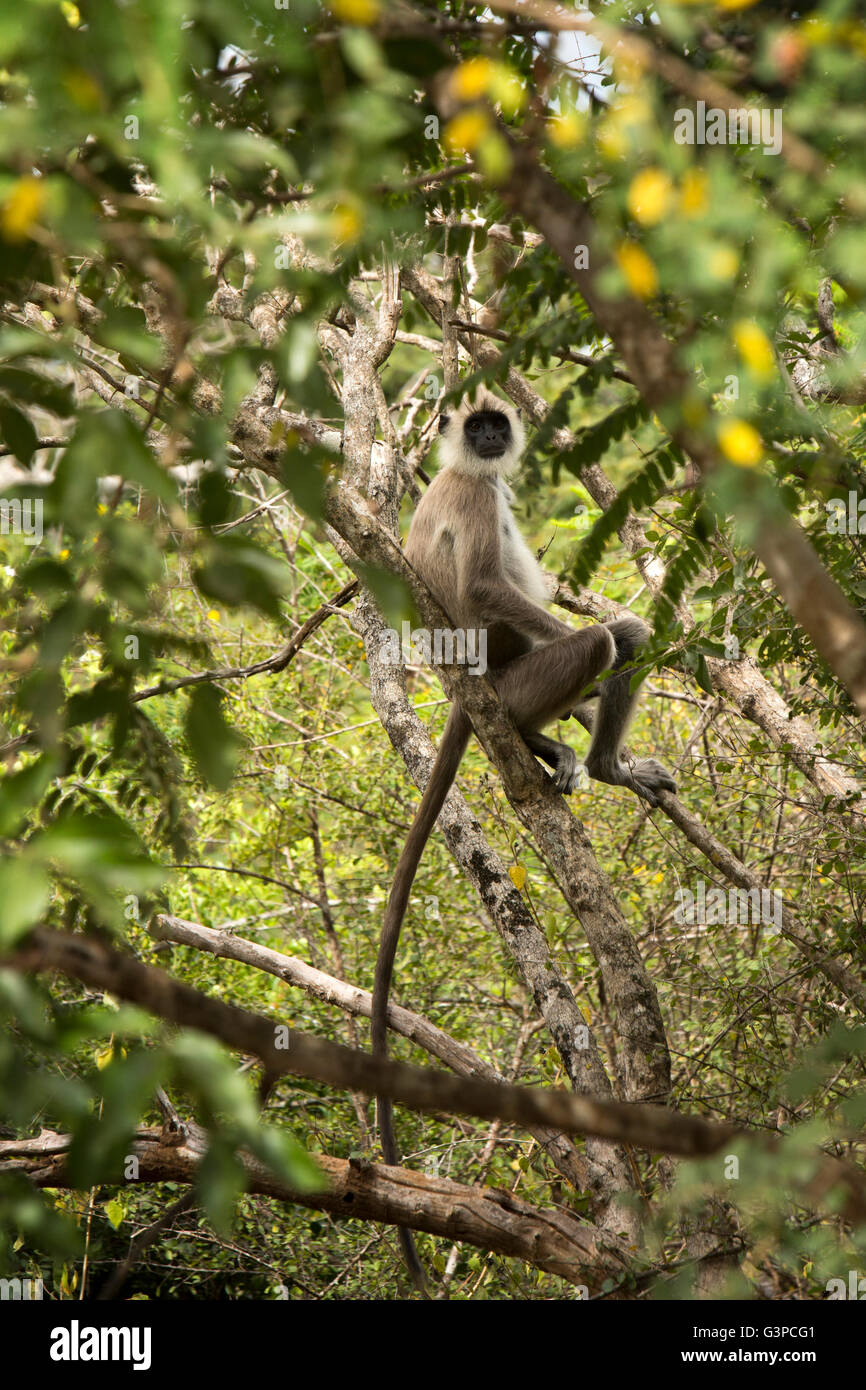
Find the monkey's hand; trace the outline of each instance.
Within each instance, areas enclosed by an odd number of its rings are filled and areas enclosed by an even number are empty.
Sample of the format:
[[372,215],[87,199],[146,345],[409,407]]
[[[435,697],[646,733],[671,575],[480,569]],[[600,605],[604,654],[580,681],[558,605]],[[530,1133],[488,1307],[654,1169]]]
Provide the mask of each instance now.
[[634,759],[627,763],[619,760],[615,763],[594,761],[588,756],[585,769],[591,778],[613,785],[627,786],[653,807],[659,806],[658,793],[664,791],[677,792],[677,786],[671,774],[655,759]]

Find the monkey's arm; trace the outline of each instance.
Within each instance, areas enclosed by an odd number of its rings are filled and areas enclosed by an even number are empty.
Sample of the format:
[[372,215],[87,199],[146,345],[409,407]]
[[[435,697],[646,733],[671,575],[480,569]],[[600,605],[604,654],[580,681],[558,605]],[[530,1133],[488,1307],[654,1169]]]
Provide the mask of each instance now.
[[485,623],[504,622],[524,635],[546,643],[571,634],[573,629],[548,613],[531,599],[526,598],[520,590],[505,579],[493,579],[480,576],[469,576],[461,596],[483,615]]
[[479,506],[473,521],[472,545],[458,548],[455,558],[457,562],[456,585],[460,601],[476,612],[484,623],[502,622],[512,627],[525,636],[544,643],[570,634],[573,630],[527,596],[504,574],[497,514],[494,508]]

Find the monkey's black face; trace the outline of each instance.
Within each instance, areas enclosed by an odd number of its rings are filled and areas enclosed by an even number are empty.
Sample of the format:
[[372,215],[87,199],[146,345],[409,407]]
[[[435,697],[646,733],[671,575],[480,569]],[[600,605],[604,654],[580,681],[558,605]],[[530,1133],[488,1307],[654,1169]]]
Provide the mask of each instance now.
[[505,453],[511,443],[512,435],[509,421],[505,413],[494,411],[482,411],[473,414],[466,419],[464,426],[464,435],[467,443],[477,454],[480,458],[499,458]]

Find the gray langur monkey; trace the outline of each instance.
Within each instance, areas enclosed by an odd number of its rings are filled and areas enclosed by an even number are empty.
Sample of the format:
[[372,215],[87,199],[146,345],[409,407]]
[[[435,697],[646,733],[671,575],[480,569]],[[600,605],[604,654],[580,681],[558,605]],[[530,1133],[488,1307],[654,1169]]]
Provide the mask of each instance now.
[[[456,628],[486,629],[489,676],[530,750],[551,767],[556,788],[567,794],[577,787],[581,767],[573,749],[541,732],[549,722],[573,715],[592,732],[584,767],[592,779],[629,788],[655,807],[659,790],[677,790],[671,775],[654,759],[623,761],[621,747],[638,696],[630,691],[631,671],[628,667],[650,632],[644,621],[633,615],[576,631],[546,611],[547,592],[543,573],[515,525],[510,506],[513,495],[505,480],[519,464],[525,441],[519,413],[487,391],[440,419],[440,469],[414,513],[405,550],[406,558]],[[455,701],[425,790],[398,862],[382,928],[374,981],[371,1036],[374,1056],[386,1055],[388,998],[400,930],[421,854],[456,775],[471,734],[470,720]],[[379,1098],[378,1109],[382,1152],[387,1164],[399,1163],[390,1100]],[[398,1227],[404,1255],[417,1287],[425,1291],[423,1271],[410,1232]],[[591,714],[586,702],[598,699],[597,713]]]

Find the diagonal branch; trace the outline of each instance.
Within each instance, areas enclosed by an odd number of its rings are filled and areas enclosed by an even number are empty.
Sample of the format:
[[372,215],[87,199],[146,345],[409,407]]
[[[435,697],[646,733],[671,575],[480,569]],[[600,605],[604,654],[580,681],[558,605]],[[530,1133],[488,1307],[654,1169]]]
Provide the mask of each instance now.
[[37,927],[14,952],[0,958],[0,966],[25,973],[60,972],[94,988],[137,1003],[159,1018],[209,1034],[236,1051],[260,1058],[268,1076],[298,1075],[343,1089],[378,1094],[427,1113],[447,1112],[526,1125],[549,1125],[564,1132],[598,1137],[691,1156],[716,1151],[736,1133],[731,1126],[711,1124],[696,1116],[686,1116],[660,1106],[614,1101],[600,1101],[555,1088],[521,1087],[452,1075],[385,1059],[289,1028],[283,1023],[209,997],[160,970],[91,937]]
[[[488,682],[456,667],[437,671],[450,693],[459,699],[485,749],[500,774],[511,805],[552,866],[564,895],[585,931],[590,947],[599,963],[607,995],[616,1013],[623,1049],[625,1094],[632,1098],[662,1099],[669,1092],[670,1062],[657,994],[608,880],[597,861],[585,829],[571,813],[518,734]],[[409,584],[426,626],[432,631],[453,627],[406,562],[396,541],[353,490],[344,484],[328,495],[325,508],[328,521],[363,562],[399,575]]]
[[[163,1020],[204,1032],[237,1051],[259,1057],[268,1076],[299,1075],[344,1089],[381,1094],[425,1112],[447,1111],[523,1125],[550,1125],[568,1133],[590,1135],[688,1157],[711,1155],[754,1136],[734,1126],[713,1123],[660,1106],[594,1100],[555,1088],[521,1087],[453,1076],[383,1059],[276,1024],[270,1019],[210,997],[96,938],[37,927],[13,953],[0,958],[0,967],[27,973],[57,972],[139,1005]],[[866,1175],[852,1164],[834,1159],[816,1150],[805,1195],[839,1215],[838,1189],[844,1189],[843,1218],[861,1223],[866,1222]],[[34,1140],[12,1140],[3,1144],[6,1155],[25,1154]],[[773,1154],[785,1139],[765,1136],[758,1141],[763,1149]],[[412,1173],[410,1180],[415,1184],[430,1181]],[[402,1176],[404,1169],[384,1170]],[[47,1152],[57,1152],[53,1142]]]
[[[370,1018],[372,1003],[371,993],[327,974],[298,959],[224,931],[219,931],[167,915],[158,915],[149,929],[156,939],[172,941],[207,952],[219,958],[236,960],[274,975],[288,984],[302,989],[313,997],[335,1005],[354,1016]],[[388,1011],[388,1023],[393,1030],[421,1047],[460,1075],[481,1077],[499,1084],[503,1077],[471,1049],[455,1039],[424,1017],[392,1003]],[[584,1160],[572,1143],[549,1129],[536,1128],[532,1132],[567,1180],[581,1191],[587,1184]]]
[[[576,1091],[601,1097],[612,1096],[612,1089],[593,1035],[566,980],[551,957],[546,938],[534,920],[524,898],[511,881],[504,863],[481,832],[476,819],[459,791],[453,787],[437,822],[461,871],[478,893],[485,911],[521,975],[561,1057],[570,1081]],[[419,790],[425,787],[436,755],[428,735],[406,698],[404,668],[384,663],[381,657],[383,622],[371,603],[363,601],[355,611],[354,621],[365,642],[370,672],[371,700],[392,743],[404,761]],[[634,1179],[625,1154],[588,1139],[585,1157],[577,1156],[581,1167],[581,1187],[608,1203],[615,1194],[631,1187]],[[610,1214],[617,1229],[632,1216],[619,1206]]]

